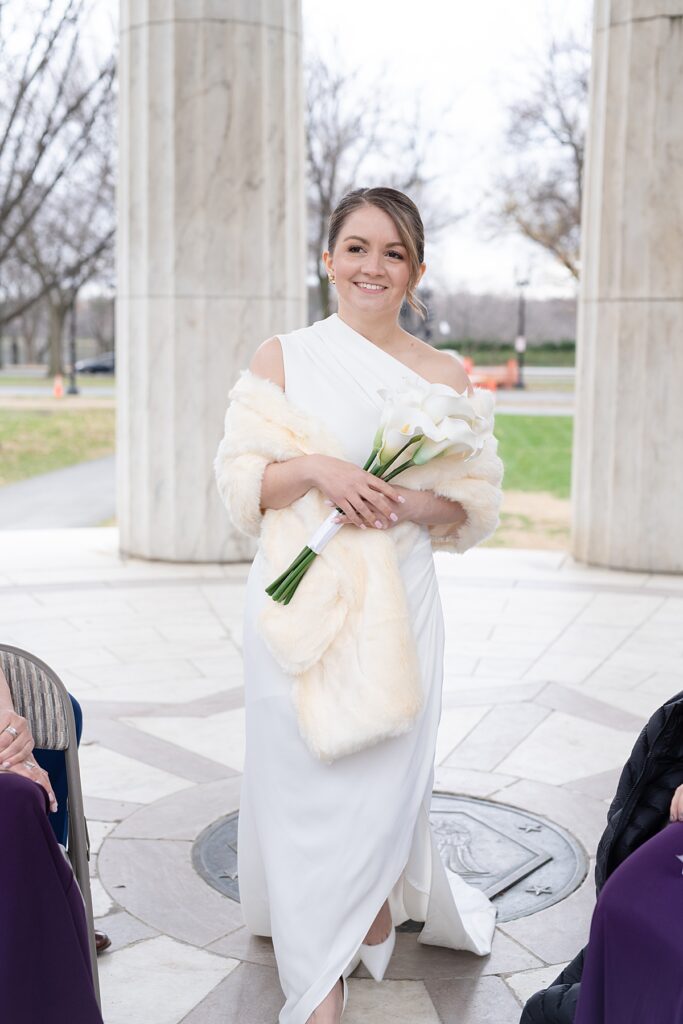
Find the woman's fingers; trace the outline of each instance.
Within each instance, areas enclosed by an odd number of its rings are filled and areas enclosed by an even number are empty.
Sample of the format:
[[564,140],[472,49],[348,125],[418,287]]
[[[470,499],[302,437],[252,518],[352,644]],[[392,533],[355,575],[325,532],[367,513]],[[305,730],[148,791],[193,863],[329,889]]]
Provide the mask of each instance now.
[[30,757],[16,765],[11,770],[13,773],[21,775],[31,780],[42,787],[48,795],[50,809],[54,814],[58,809],[58,804],[47,773],[35,762]]
[[398,503],[403,503],[405,499],[395,488],[392,484],[385,481],[373,474],[366,471],[368,479],[368,485],[374,489],[380,492],[393,502]]
[[32,738],[29,742],[25,742],[14,754],[10,753],[10,749],[16,749],[17,743],[13,744],[7,751],[3,753],[1,763],[3,768],[7,768],[12,767],[22,762],[28,758],[34,748],[34,744]]
[[677,788],[674,794],[671,805],[670,816],[671,821],[683,821],[683,785]]
[[345,521],[355,525],[359,526],[361,521],[357,514],[355,509],[347,499],[341,499],[337,502],[337,506],[342,509],[344,514],[343,516],[339,515],[336,517],[336,521]]
[[26,719],[18,715],[12,710],[5,710],[0,716],[0,765],[5,767],[13,765],[29,755],[34,746],[34,741]]

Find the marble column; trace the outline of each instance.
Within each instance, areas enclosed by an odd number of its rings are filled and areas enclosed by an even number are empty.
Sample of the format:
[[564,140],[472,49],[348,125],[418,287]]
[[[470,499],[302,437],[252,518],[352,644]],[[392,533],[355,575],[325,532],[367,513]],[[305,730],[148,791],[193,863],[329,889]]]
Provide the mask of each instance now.
[[579,560],[608,567],[657,572],[683,572],[683,0],[596,0],[590,109],[582,227],[582,276],[578,324],[577,393],[572,470],[572,555]]
[[242,560],[252,557],[255,543],[232,529],[216,492],[211,465],[221,433],[228,392],[261,340],[305,323],[305,264],[304,151],[300,0],[120,0],[120,147],[117,330],[118,424],[118,513],[121,553],[152,559],[193,562]]

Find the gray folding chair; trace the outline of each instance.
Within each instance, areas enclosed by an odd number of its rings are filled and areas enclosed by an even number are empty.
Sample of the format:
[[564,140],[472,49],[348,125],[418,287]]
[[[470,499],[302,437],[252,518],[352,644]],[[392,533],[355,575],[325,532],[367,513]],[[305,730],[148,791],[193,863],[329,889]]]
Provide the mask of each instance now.
[[41,660],[28,652],[8,645],[0,644],[0,665],[9,684],[15,711],[29,722],[37,749],[65,751],[68,791],[68,838],[67,853],[85,903],[93,981],[97,1001],[100,1006],[100,995],[88,861],[90,850],[84,811],[78,756],[76,730],[73,708],[66,688],[54,671]]

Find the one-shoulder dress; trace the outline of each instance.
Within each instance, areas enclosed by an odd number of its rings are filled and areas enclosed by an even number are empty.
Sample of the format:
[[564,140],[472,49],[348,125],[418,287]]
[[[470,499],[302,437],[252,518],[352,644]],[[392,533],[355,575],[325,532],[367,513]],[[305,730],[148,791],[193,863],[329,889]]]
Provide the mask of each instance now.
[[[416,542],[400,555],[399,564],[415,636],[424,696],[423,708],[410,731],[325,764],[311,752],[300,735],[291,694],[292,680],[275,661],[258,632],[258,614],[269,597],[260,547],[248,574],[242,635],[245,689],[246,748],[238,831],[238,874],[244,923],[254,935],[271,936],[285,1000],[278,1024],[304,1024],[350,963],[387,896],[395,926],[409,919],[425,923],[417,941],[486,955],[490,950],[496,912],[487,898],[444,867],[428,823],[443,680],[444,622],[428,528],[421,525],[416,531]],[[308,328],[281,335],[287,400],[321,421],[343,444],[347,459],[362,467],[370,453],[383,401],[376,390],[424,379],[334,315]]]

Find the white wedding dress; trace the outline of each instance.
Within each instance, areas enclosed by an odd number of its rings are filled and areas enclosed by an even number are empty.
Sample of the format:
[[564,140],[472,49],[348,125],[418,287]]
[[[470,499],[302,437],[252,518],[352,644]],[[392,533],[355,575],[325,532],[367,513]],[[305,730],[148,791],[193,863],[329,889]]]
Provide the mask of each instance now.
[[[327,764],[317,759],[301,739],[291,696],[292,681],[271,656],[259,634],[257,621],[268,583],[259,549],[248,574],[243,635],[246,718],[246,751],[238,833],[239,889],[245,924],[253,934],[272,937],[285,1004],[279,1016],[279,1024],[304,1024],[352,959],[387,896],[395,926],[409,919],[426,922],[417,941],[486,955],[490,951],[496,912],[488,899],[443,866],[428,823],[443,675],[444,623],[428,529],[420,525],[415,544],[398,560],[415,634],[425,698],[423,710],[411,731]],[[333,315],[308,329],[281,335],[287,399],[324,423],[342,441],[348,459],[361,467],[370,453],[382,403],[376,389],[421,377]]]

